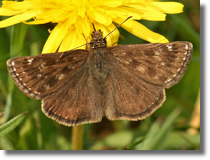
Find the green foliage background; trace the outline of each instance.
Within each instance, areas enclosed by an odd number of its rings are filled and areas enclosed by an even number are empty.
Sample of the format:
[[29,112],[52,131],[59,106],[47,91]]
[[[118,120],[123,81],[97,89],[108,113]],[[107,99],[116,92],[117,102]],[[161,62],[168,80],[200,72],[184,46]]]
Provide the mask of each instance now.
[[[194,48],[192,60],[184,77],[179,83],[166,91],[167,98],[163,106],[152,115],[144,120],[135,122],[125,121],[110,121],[105,118],[100,123],[84,125],[84,143],[83,150],[90,150],[112,149],[117,150],[129,149],[138,150],[200,150],[200,128],[194,129],[198,132],[191,135],[189,131],[191,119],[196,106],[200,104],[199,100],[200,76],[200,3],[198,0],[178,0],[185,5],[183,13],[174,15],[168,15],[166,21],[160,22],[139,21],[152,30],[165,36],[170,42],[175,41],[189,41],[193,43]],[[41,110],[41,101],[37,101],[29,98],[22,93],[14,84],[8,74],[6,63],[7,60],[14,57],[40,54],[43,46],[49,34],[47,30],[54,27],[52,24],[28,26],[24,24],[19,24],[14,26],[0,29],[0,114],[4,112],[0,117],[0,150],[71,150],[71,135],[72,127],[63,126],[46,117]],[[120,33],[126,39],[120,39],[118,44],[138,44],[146,42],[134,36],[120,28]],[[0,17],[1,20],[6,17]],[[25,114],[26,110],[29,114]]]

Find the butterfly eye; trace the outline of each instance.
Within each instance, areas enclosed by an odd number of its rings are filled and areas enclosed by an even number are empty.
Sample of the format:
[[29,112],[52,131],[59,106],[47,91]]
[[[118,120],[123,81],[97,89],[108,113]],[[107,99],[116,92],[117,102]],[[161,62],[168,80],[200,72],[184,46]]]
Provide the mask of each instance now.
[[94,45],[94,41],[91,41],[90,44],[90,45],[92,49]]

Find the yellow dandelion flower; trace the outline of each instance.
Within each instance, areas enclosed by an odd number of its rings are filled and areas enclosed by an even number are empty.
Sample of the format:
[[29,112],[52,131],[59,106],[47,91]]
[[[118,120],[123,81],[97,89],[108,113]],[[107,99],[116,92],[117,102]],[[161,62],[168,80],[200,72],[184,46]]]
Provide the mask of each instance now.
[[[25,0],[21,2],[13,1],[2,1],[3,5],[0,9],[0,16],[12,16],[4,20],[0,21],[0,28],[10,26],[21,22],[33,25],[38,24],[42,24],[51,22],[57,24],[51,32],[49,37],[44,46],[42,53],[53,53],[58,49],[60,52],[72,49],[86,43],[85,37],[89,42],[93,28],[92,23],[96,29],[101,29],[104,35],[106,35],[116,27],[113,23],[119,24],[131,15],[133,17],[121,26],[131,33],[141,38],[150,42],[168,42],[168,40],[163,36],[153,32],[135,20],[141,20],[141,19],[153,21],[165,21],[166,13],[170,14],[179,13],[183,11],[183,4],[176,2],[163,2],[152,0],[77,0]],[[107,45],[111,46],[117,42],[119,37],[119,33],[117,29],[111,35],[107,37]]]

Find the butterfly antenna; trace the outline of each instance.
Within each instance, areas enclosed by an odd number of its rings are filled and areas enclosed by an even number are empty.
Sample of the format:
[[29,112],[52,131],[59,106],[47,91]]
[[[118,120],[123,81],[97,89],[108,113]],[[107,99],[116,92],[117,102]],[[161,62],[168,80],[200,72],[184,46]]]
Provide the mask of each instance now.
[[[107,35],[104,37],[104,39],[108,36],[118,28],[125,22],[131,18],[133,17],[131,16],[127,18],[114,29]],[[81,47],[85,45],[89,44],[91,43],[88,43],[81,45],[71,50],[73,50],[77,48]],[[63,52],[60,56],[61,59],[66,52]],[[94,31],[96,31],[94,24],[92,23]],[[83,35],[84,37],[84,34]],[[87,43],[87,40],[86,41]]]
[[95,32],[96,30],[94,24],[92,22],[92,25]]
[[[87,44],[90,44],[88,43],[81,45],[73,49],[70,50],[74,50],[83,46]],[[66,52],[63,52],[60,56],[61,59]]]
[[116,27],[115,29],[114,29],[108,34],[104,37],[104,39],[108,36],[118,28],[125,22],[131,18],[133,17],[131,16],[127,18],[121,23],[117,26]]

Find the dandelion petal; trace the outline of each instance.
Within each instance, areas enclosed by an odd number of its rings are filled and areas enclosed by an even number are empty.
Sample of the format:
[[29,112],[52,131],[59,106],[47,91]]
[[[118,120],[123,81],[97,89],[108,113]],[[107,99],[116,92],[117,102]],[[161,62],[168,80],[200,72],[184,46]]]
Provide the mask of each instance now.
[[53,30],[50,35],[46,42],[44,47],[42,53],[51,53],[56,52],[56,51],[60,45],[63,39],[66,35],[68,31],[68,30],[69,29],[65,28],[65,24],[58,24]]
[[7,27],[18,23],[23,22],[32,18],[37,15],[36,11],[30,11],[26,12],[22,14],[17,15],[6,19],[2,21],[0,21],[0,28]]
[[180,3],[176,2],[154,2],[151,4],[153,4],[158,7],[160,11],[162,11],[164,13],[172,14],[179,13],[183,12],[183,9],[184,5]]
[[[81,35],[78,35],[75,30],[75,28],[71,28],[73,29],[70,29],[68,33],[66,35],[59,49],[59,52],[61,52],[69,50],[74,49],[82,44],[83,44],[85,45],[79,48],[76,49],[85,49],[86,47],[85,43],[86,44],[85,38]],[[81,38],[82,37],[84,38]]]
[[126,23],[121,26],[126,30],[130,32],[136,36],[141,38],[147,41],[154,43],[167,43],[168,41],[165,37],[161,35],[150,30],[143,25],[135,21],[134,20],[131,28],[126,25]]

